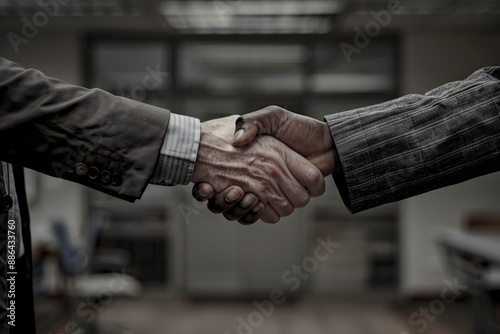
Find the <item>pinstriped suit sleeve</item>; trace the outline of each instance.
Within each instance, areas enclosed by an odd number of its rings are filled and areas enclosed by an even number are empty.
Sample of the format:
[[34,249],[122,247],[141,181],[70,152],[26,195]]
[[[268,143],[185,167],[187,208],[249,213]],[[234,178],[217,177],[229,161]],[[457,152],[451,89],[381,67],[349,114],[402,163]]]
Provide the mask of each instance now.
[[475,72],[465,80],[449,83],[422,95],[410,95],[384,103],[326,116],[339,157],[342,169],[341,173],[334,174],[334,179],[348,209],[353,213],[387,203],[396,201],[500,170],[500,67],[487,67]]

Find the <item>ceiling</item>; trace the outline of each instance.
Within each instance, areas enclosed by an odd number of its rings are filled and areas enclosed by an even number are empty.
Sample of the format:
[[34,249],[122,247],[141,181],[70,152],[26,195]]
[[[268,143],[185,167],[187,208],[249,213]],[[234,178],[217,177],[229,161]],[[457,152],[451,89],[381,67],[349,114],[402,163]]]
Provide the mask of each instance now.
[[275,34],[327,34],[358,22],[373,20],[373,13],[388,12],[391,5],[397,5],[396,21],[409,22],[408,18],[446,17],[447,21],[459,23],[466,21],[476,21],[482,24],[489,22],[495,25],[500,24],[500,1],[494,0],[316,0],[158,0],[0,0],[0,20],[31,16],[43,12],[59,18],[105,18],[142,17],[146,18],[157,17],[164,28],[173,33],[182,34],[236,34],[240,33]]

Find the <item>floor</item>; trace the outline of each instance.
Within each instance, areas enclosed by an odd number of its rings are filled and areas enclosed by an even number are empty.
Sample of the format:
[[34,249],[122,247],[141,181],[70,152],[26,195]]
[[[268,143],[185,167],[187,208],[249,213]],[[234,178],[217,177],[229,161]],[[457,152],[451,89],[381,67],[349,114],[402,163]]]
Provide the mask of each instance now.
[[[101,307],[79,308],[86,311],[86,318],[80,317],[86,323],[96,324],[94,317],[90,316],[89,310],[94,310],[98,323],[107,327],[116,327],[125,330],[121,333],[144,334],[160,334],[164,333],[187,334],[328,334],[336,333],[343,334],[467,334],[467,325],[466,306],[461,302],[447,305],[444,310],[439,310],[439,315],[430,314],[430,300],[407,302],[384,302],[373,300],[298,300],[277,305],[261,300],[256,302],[248,301],[192,301],[169,299],[152,296],[137,299],[121,300],[111,300]],[[95,334],[95,329],[88,331]]]

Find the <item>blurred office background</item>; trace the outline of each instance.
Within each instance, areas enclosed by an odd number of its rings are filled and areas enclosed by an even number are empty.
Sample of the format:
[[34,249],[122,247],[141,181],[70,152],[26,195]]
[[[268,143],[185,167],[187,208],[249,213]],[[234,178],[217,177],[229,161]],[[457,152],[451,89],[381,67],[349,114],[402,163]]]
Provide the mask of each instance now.
[[[65,181],[27,171],[36,267],[35,287],[39,333],[117,332],[119,328],[132,333],[431,333],[470,333],[466,299],[459,298],[426,318],[412,314],[430,306],[455,277],[446,270],[447,257],[437,245],[433,233],[435,226],[462,228],[471,215],[500,213],[500,175],[494,174],[351,216],[343,205],[332,179],[328,176],[326,194],[275,225],[239,226],[211,213],[191,198],[191,186],[165,187],[149,186],[143,198],[133,205]],[[241,114],[273,104],[322,120],[323,115],[377,103],[409,93],[422,93],[450,81],[463,79],[480,67],[500,64],[500,2],[493,0],[473,1],[313,0],[309,1],[275,0],[168,1],[116,0],[0,0],[0,44],[1,56],[74,84],[100,88],[204,120],[235,114]],[[313,257],[318,246],[328,238],[337,244],[334,252],[323,261]],[[274,289],[284,292],[287,301],[269,308]],[[302,266],[302,273],[293,272],[294,266]]]

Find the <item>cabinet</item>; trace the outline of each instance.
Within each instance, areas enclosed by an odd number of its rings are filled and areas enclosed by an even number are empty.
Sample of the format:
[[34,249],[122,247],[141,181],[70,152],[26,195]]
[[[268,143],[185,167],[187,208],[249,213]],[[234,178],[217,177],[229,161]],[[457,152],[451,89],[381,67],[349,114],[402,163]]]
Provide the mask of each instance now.
[[290,285],[283,280],[284,273],[295,265],[299,265],[304,257],[307,228],[307,220],[302,211],[289,217],[283,218],[278,224],[270,225],[259,222],[251,226],[243,226],[235,222],[224,221],[222,217],[204,214],[194,217],[186,228],[185,245],[185,287],[187,294],[195,296],[224,295],[229,296],[267,294],[275,288],[280,289],[288,293],[299,292],[290,290]]

